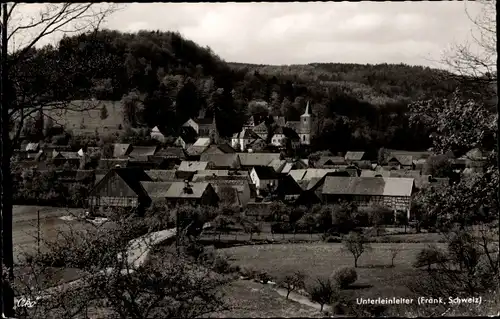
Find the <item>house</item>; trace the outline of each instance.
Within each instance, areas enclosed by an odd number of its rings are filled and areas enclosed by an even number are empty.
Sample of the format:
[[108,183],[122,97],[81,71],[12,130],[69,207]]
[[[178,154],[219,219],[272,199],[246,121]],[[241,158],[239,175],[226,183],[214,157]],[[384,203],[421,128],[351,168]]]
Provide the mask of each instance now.
[[180,136],[176,138],[173,144],[175,146],[181,147],[182,149],[186,149],[187,147],[187,145],[183,138]]
[[122,158],[128,156],[128,155],[132,150],[132,146],[131,144],[127,144],[115,143],[114,145],[113,154],[113,158]]
[[411,156],[414,160],[421,159],[426,159],[433,155],[433,153],[429,151],[409,151],[401,150],[385,149],[386,153],[390,156],[401,155]]
[[197,131],[192,127],[190,126],[181,126],[179,129],[178,133],[178,137],[181,137],[184,142],[185,142],[186,146],[186,147],[191,144],[195,142],[198,137]]
[[262,140],[267,141],[269,132],[269,128],[267,123],[265,122],[267,121],[264,121],[252,128],[252,130],[262,139]]
[[287,175],[280,179],[278,186],[275,193],[276,193],[278,199],[286,203],[292,204],[299,198],[303,191],[302,187],[289,175]]
[[392,170],[397,169],[408,169],[413,170],[415,169],[413,161],[413,157],[410,155],[392,155],[387,158],[387,164],[388,168]]
[[200,157],[200,161],[205,162],[209,162],[213,163],[212,169],[237,169],[241,168],[241,164],[237,153],[227,154],[209,154],[203,153]]
[[38,143],[28,143],[25,148],[25,151],[28,152],[34,152],[38,153],[40,149],[40,144]]
[[128,156],[131,158],[139,160],[145,160],[147,161],[149,156],[154,156],[156,152],[158,147],[156,146],[133,146],[131,151],[129,152]]
[[191,159],[199,159],[199,156],[206,150],[207,150],[211,143],[211,138],[202,137],[198,138],[194,144],[187,148],[186,152],[189,157],[194,157]]
[[74,167],[78,168],[80,164],[80,160],[81,158],[78,154],[77,152],[71,152],[59,151],[53,150],[51,158],[52,162],[55,166],[59,166],[63,165],[67,163],[73,167]]
[[278,182],[280,177],[279,174],[274,171],[274,169],[268,166],[254,166],[250,172],[250,177],[252,181],[256,186],[258,193],[265,192],[269,190],[274,190],[278,186]]
[[478,148],[475,148],[470,150],[463,156],[459,159],[464,159],[466,164],[466,168],[479,169],[480,169],[485,166],[487,159],[487,154]]
[[348,177],[329,176],[325,180],[322,190],[322,203],[337,203],[341,200],[353,201],[359,206],[364,207],[374,205],[380,205],[385,206],[395,211],[405,211],[410,218],[410,212],[411,198],[415,188],[413,178],[370,177]]
[[148,156],[149,160],[156,163],[159,169],[173,169],[176,165],[180,165],[181,162],[187,158],[186,154],[183,148],[179,147],[167,147],[163,148],[156,152],[154,156]]
[[450,185],[450,179],[448,178],[435,178],[430,175],[422,175],[414,178],[415,182],[415,187],[417,191],[420,190],[428,188],[437,189],[441,189]]
[[222,143],[220,144],[214,144],[209,146],[203,153],[204,154],[227,154],[236,153],[236,150],[226,143]]
[[88,202],[89,206],[93,209],[108,207],[118,207],[139,209],[139,211],[150,205],[151,200],[142,186],[140,182],[145,181],[151,181],[151,179],[142,169],[136,168],[115,168],[110,170],[99,180],[90,192]]
[[217,134],[217,132],[215,116],[210,117],[206,117],[205,110],[201,109],[199,113],[198,118],[194,119],[190,119],[181,126],[188,127],[192,127],[196,132],[199,137],[215,137]]
[[350,162],[366,160],[366,153],[363,151],[347,151],[344,157],[346,162]]
[[273,132],[273,136],[271,138],[271,144],[277,147],[286,147],[285,143],[289,142],[291,147],[296,148],[299,144],[300,146],[300,138],[298,134],[292,129],[287,127],[281,126],[280,126]]
[[273,116],[273,121],[278,127],[285,126],[286,124],[286,120],[284,116]]
[[241,132],[237,133],[236,133],[232,136],[231,143],[232,148],[236,149],[239,151],[246,151],[249,145],[262,138],[256,133],[250,129],[246,129],[244,128]]
[[347,162],[345,158],[344,157],[336,156],[322,156],[315,162],[315,167],[320,168],[343,168],[347,166]]
[[267,166],[273,167],[272,168],[278,173],[282,173],[282,171],[285,167],[287,163],[287,161],[283,159],[284,160],[278,159],[273,159]]
[[387,177],[400,177],[415,178],[421,176],[421,171],[419,170],[390,170],[389,172],[388,170],[389,176]]
[[377,170],[379,171],[371,170],[361,170],[360,177],[390,177],[390,172],[392,171],[386,170]]
[[232,176],[204,176],[203,179],[198,180],[208,182],[213,186],[221,202],[234,206],[245,207],[252,198],[252,193],[250,185],[249,179],[245,178],[235,178]]
[[205,170],[197,171],[196,173],[193,177],[193,181],[202,180],[203,180],[208,176],[213,177],[224,178],[229,177],[232,179],[245,179],[249,181],[251,181],[250,177],[249,176],[249,172],[240,170],[239,171],[229,170],[222,170],[218,169],[220,170]]
[[272,160],[280,159],[281,157],[279,153],[238,153],[242,169],[243,168],[250,169],[255,166],[266,166],[270,164]]
[[212,167],[212,163],[208,162],[192,161],[182,161],[178,169],[178,171],[192,172],[203,171],[201,170],[211,169]]
[[151,137],[151,139],[153,139],[157,140],[162,143],[165,143],[166,138],[164,134],[162,133],[158,127],[159,126],[155,126],[151,131],[150,135]]
[[291,170],[289,174],[292,178],[298,182],[302,180],[310,180],[314,178],[321,178],[325,176],[326,174],[339,171],[336,169],[325,169],[311,168],[307,168],[309,169],[305,169]]
[[151,200],[152,203],[165,202],[166,202],[167,192],[170,187],[172,184],[172,182],[146,181],[141,181],[140,183]]
[[175,206],[188,204],[193,206],[202,205],[217,206],[219,199],[214,189],[209,183],[205,182],[199,182],[191,183],[186,181],[184,182],[173,182],[168,189],[166,193],[166,202],[171,206]]
[[327,177],[333,176],[348,177],[350,176],[348,172],[344,171],[334,171],[332,172],[328,172],[321,177],[316,176],[309,179],[304,179],[296,182],[301,187],[302,191],[299,197],[295,200],[294,205],[299,206],[303,205],[309,207],[315,204],[320,204],[322,197],[322,188]]

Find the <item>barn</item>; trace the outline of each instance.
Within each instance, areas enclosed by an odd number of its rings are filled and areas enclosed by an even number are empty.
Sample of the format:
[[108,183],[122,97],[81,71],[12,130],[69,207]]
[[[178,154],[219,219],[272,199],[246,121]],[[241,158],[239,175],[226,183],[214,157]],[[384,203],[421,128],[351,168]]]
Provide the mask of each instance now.
[[150,205],[151,201],[147,193],[141,184],[141,181],[153,181],[141,168],[130,167],[132,168],[116,168],[109,170],[105,176],[94,186],[89,195],[88,204],[91,209],[96,209],[108,207],[135,208],[141,209]]

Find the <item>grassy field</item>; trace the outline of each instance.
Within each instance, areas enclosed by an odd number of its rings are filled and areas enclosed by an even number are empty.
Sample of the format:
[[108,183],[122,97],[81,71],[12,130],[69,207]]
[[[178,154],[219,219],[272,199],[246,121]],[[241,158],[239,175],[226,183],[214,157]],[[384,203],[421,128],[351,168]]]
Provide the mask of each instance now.
[[15,262],[19,261],[25,253],[34,253],[37,249],[37,211],[40,211],[40,228],[41,246],[43,250],[43,242],[57,238],[58,233],[72,229],[84,229],[87,227],[94,227],[79,221],[64,221],[60,217],[72,214],[76,215],[81,213],[84,209],[70,209],[55,207],[39,206],[14,206],[13,217],[13,233],[14,255]]
[[[91,107],[93,109],[82,112],[69,110],[65,112],[57,111],[52,112],[51,116],[55,119],[57,123],[63,125],[68,130],[72,130],[74,134],[94,134],[96,129],[97,129],[100,134],[111,134],[119,130],[119,125],[123,125],[122,105],[120,101],[102,101],[98,100],[94,101],[87,100],[83,101],[73,101],[72,103],[78,106],[87,108]],[[100,117],[102,105],[105,105],[109,116],[103,120]]]
[[[344,266],[353,267],[353,256],[343,250],[341,244],[316,243],[314,244],[262,245],[234,247],[219,250],[229,257],[232,262],[237,265],[267,272],[273,278],[277,278],[286,271],[303,270],[308,276],[307,282],[311,283],[317,276],[330,276],[336,270]],[[418,251],[427,244],[419,243],[377,244],[373,243],[371,251],[364,254],[359,258],[357,271],[358,279],[352,289],[343,292],[354,297],[401,297],[410,294],[405,286],[405,282],[423,273],[411,266]],[[401,250],[395,260],[395,268],[387,267],[391,264],[390,247],[397,247]]]
[[231,306],[231,310],[213,314],[206,317],[217,318],[242,318],[291,317],[321,317],[318,311],[310,307],[302,305],[293,301],[287,300],[280,295],[270,287],[257,283],[246,281],[238,280],[225,287],[226,301]]

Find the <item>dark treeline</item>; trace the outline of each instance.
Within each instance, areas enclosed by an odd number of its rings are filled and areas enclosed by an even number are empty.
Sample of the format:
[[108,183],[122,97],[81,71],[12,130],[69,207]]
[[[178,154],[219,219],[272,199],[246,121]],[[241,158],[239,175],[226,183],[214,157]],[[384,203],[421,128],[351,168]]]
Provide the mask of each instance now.
[[[52,72],[64,72],[65,68],[73,71],[45,97],[57,100],[70,97],[81,99],[122,100],[125,120],[132,127],[152,127],[157,125],[168,133],[173,132],[190,117],[196,117],[202,108],[208,116],[215,116],[220,135],[227,136],[239,131],[250,115],[269,110],[271,114],[283,116],[288,120],[298,120],[309,100],[317,119],[312,146],[314,150],[328,149],[333,152],[341,152],[350,149],[362,149],[375,152],[380,147],[404,149],[424,149],[430,146],[426,127],[409,127],[407,116],[408,101],[448,95],[456,87],[456,83],[448,78],[443,71],[405,65],[311,64],[307,65],[273,66],[226,63],[211,51],[173,32],[143,31],[133,34],[104,30],[98,32],[63,38],[57,48],[47,47],[31,52],[38,67],[51,66],[50,70],[39,71],[39,80],[30,84],[30,90],[36,90],[36,85],[45,85]],[[251,101],[266,101],[267,107]]]

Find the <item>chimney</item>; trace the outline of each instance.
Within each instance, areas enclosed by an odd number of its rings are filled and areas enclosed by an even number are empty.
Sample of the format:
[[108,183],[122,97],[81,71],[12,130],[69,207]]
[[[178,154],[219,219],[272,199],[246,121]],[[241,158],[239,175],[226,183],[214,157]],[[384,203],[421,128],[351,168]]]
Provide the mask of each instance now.
[[183,190],[184,190],[185,195],[186,194],[193,194],[193,191],[191,185],[189,184],[189,180],[184,180],[185,185]]

